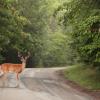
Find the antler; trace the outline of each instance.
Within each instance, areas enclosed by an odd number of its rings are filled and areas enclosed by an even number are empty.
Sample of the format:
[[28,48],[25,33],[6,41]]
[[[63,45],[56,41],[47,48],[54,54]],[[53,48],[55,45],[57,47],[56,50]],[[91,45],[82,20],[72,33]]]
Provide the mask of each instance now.
[[22,60],[23,59],[27,60],[30,56],[30,52],[27,53],[27,56],[23,55],[23,57],[19,51],[18,54],[18,58],[19,56]]
[[28,52],[28,55],[24,58],[27,59],[30,57],[30,52]]

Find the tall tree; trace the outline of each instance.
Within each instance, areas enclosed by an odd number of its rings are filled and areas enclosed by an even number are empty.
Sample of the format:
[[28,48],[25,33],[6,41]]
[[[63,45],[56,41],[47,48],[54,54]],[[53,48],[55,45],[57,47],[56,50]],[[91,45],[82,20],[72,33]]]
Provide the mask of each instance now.
[[[6,52],[10,49],[13,49],[17,51],[19,50],[22,51],[26,51],[22,48],[24,48],[28,51],[29,48],[27,47],[30,43],[31,46],[32,43],[30,41],[30,37],[29,39],[30,34],[25,32],[26,31],[23,31],[24,26],[26,25],[28,21],[27,20],[25,17],[21,16],[17,10],[12,6],[13,1],[9,0],[1,0],[0,3],[0,52],[6,53],[4,52]],[[27,41],[25,45],[25,43],[26,39]]]
[[61,6],[55,11],[55,15],[59,14],[57,13],[63,11],[64,11],[64,12],[63,16],[59,17],[60,21],[65,27],[66,28],[70,25],[72,27],[72,31],[71,33],[73,41],[74,42],[70,45],[75,49],[76,49],[79,55],[80,59],[86,63],[91,64],[94,66],[99,66],[100,64],[100,8],[99,4],[100,6],[100,1],[98,0],[72,0],[72,1],[65,3]]

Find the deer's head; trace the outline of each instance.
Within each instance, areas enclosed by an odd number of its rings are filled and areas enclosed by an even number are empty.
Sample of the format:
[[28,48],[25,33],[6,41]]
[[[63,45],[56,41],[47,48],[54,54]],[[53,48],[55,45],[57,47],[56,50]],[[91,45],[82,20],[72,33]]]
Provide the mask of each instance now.
[[30,52],[26,53],[28,54],[24,54],[22,55],[19,51],[18,53],[18,57],[20,58],[21,62],[27,63],[26,62],[27,60],[30,56]]

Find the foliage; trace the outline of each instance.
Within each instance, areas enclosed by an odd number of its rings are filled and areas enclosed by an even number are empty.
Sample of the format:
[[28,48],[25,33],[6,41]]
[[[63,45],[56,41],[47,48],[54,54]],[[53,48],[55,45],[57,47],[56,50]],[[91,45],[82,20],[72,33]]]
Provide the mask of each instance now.
[[100,76],[99,78],[100,74],[99,71],[95,70],[97,69],[92,69],[88,67],[84,67],[87,65],[80,65],[82,64],[79,65],[71,66],[71,68],[65,70],[64,73],[65,77],[70,80],[83,87],[88,89],[95,90],[99,90],[100,88]]
[[99,66],[100,64],[100,9],[99,4],[100,6],[100,1],[98,0],[88,0],[90,1],[84,0],[70,0],[69,4],[68,2],[65,2],[61,7],[60,5],[56,11],[55,10],[54,16],[56,16],[57,17],[61,11],[63,12],[63,16],[59,16],[58,19],[62,25],[63,24],[65,26],[65,30],[68,26],[70,26],[72,27],[72,31],[70,32],[72,37],[73,43],[72,41],[71,45],[78,53],[80,60],[88,64],[90,64],[94,66]]
[[[30,66],[33,66],[35,63],[35,66],[52,66],[66,64],[66,50],[64,48],[64,44],[66,48],[66,42],[65,44],[66,39],[64,37],[64,36],[61,31],[61,28],[57,25],[56,20],[53,16],[52,17],[54,11],[58,6],[60,4],[59,0],[58,1],[54,0],[53,1],[55,2],[53,2],[50,0],[40,0],[42,1],[36,0],[30,0],[30,3],[29,0],[18,0],[17,4],[18,5],[14,4],[18,10],[19,10],[21,15],[25,16],[30,22],[30,24],[26,25],[24,29],[28,32],[31,33],[31,37],[33,41],[34,50],[32,51],[33,53],[33,57],[31,58],[34,64]],[[65,40],[63,40],[64,38]]]
[[[39,66],[59,66],[67,64],[72,64],[80,61],[97,66],[99,66],[100,64],[100,6],[99,8],[100,1],[98,0],[88,0],[90,1],[84,0],[34,0],[1,0],[0,5],[0,59],[5,58],[7,58],[8,55],[15,55],[12,57],[14,61],[18,58],[15,57],[17,51],[23,52],[25,53],[29,51],[31,52],[32,56],[29,63],[31,63],[32,64],[28,66],[34,66],[32,65]],[[9,56],[9,60],[11,57]]]
[[[25,52],[26,49],[28,52],[29,48],[27,46],[30,44],[31,45],[29,37],[29,33],[24,32],[23,29],[23,28],[28,22],[26,18],[22,16],[20,16],[18,11],[12,6],[12,2],[11,2],[7,0],[2,0],[0,3],[0,52],[4,53],[8,50],[12,48],[13,49],[17,51],[21,51]],[[25,45],[25,43],[26,39],[27,41]],[[22,49],[25,48],[25,50]],[[1,59],[2,57],[2,56],[0,57]]]
[[67,63],[66,58],[67,52],[66,47],[67,49],[66,38],[67,38],[64,34],[58,33],[52,33],[54,34],[49,34],[48,38],[47,36],[48,40],[45,41],[45,46],[43,47],[45,47],[43,51],[43,57],[42,55],[43,61],[43,65],[46,66],[58,66],[63,65]]

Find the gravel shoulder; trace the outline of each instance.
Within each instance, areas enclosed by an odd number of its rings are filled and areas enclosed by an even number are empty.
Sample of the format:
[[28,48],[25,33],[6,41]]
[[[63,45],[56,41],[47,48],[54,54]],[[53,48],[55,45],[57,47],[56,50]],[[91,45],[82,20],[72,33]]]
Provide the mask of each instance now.
[[67,78],[66,79],[64,75],[63,72],[64,74],[63,70],[60,70],[56,72],[57,78],[58,76],[60,80],[61,79],[63,83],[67,84],[68,85],[74,89],[75,89],[83,93],[85,93],[93,97],[94,99],[92,100],[100,100],[100,91],[98,90],[96,91],[95,89],[95,91],[87,89],[72,81]]

